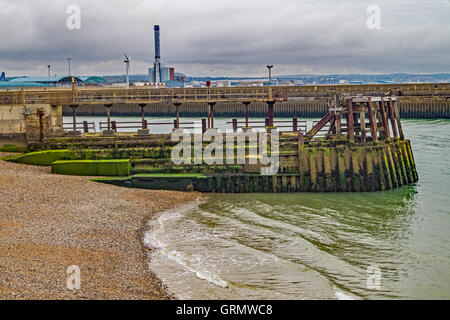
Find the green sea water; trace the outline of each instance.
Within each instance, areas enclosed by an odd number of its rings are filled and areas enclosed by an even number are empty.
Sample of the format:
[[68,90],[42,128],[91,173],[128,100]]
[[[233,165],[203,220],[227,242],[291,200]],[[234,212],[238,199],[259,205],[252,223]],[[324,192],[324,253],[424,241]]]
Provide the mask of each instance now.
[[152,222],[146,236],[147,245],[154,247],[150,266],[177,297],[189,299],[428,299],[450,299],[450,120],[404,120],[403,124],[406,137],[411,141],[420,180],[417,184],[390,191],[371,193],[276,194],[208,195],[198,204],[163,213],[159,219]]

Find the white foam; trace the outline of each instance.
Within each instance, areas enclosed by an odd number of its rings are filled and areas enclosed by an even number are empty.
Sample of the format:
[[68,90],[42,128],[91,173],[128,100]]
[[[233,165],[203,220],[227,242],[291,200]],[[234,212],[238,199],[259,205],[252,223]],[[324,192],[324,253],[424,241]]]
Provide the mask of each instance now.
[[349,294],[344,293],[344,292],[339,290],[335,287],[333,287],[333,288],[335,292],[335,298],[338,300],[354,300],[357,299],[353,296]]
[[212,272],[201,266],[202,261],[198,258],[193,257],[189,258],[178,251],[168,249],[168,244],[163,241],[163,235],[167,224],[182,217],[182,215],[197,207],[206,200],[203,198],[196,199],[198,200],[160,213],[158,218],[151,220],[148,224],[150,228],[145,234],[143,240],[145,245],[155,251],[157,251],[163,256],[175,262],[186,270],[194,274],[197,278],[208,281],[208,282],[220,287],[225,288],[229,286],[228,282],[222,279]]

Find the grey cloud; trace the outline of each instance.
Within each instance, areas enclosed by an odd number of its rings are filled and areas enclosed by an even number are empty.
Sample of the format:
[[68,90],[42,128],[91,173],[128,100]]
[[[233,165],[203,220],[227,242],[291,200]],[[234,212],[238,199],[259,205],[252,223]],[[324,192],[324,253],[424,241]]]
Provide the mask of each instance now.
[[[127,52],[132,58],[132,73],[144,73],[153,60],[153,24],[161,24],[163,62],[186,74],[211,75],[264,75],[266,63],[274,63],[278,74],[310,73],[389,72],[450,72],[450,3],[446,0],[422,1],[418,0],[338,1],[334,0],[312,1],[285,0],[269,2],[262,0],[229,1],[195,0],[190,1],[160,0],[59,0],[0,0],[0,69],[13,74],[46,74],[46,64],[52,64],[54,73],[66,73],[65,57],[72,56],[74,71],[78,74],[112,74],[123,73],[122,53]],[[66,25],[66,8],[72,4],[79,5],[82,13],[82,30],[67,30]],[[366,28],[367,8],[371,3],[381,7],[382,29],[371,31]]]

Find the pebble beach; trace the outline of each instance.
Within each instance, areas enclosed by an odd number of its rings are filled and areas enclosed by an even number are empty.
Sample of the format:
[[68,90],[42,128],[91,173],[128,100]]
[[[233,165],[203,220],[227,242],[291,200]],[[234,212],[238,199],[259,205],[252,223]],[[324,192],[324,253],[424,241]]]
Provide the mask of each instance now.
[[[148,249],[143,244],[143,235],[146,229],[146,223],[160,212],[196,199],[199,194],[164,191],[129,189],[93,182],[87,177],[64,176],[51,174],[51,168],[17,164],[0,161],[0,299],[126,299],[170,299],[171,297],[164,285],[148,268]],[[68,290],[67,285],[68,274],[67,268],[74,265],[79,267],[81,274],[80,290]],[[7,155],[0,152],[0,157]]]

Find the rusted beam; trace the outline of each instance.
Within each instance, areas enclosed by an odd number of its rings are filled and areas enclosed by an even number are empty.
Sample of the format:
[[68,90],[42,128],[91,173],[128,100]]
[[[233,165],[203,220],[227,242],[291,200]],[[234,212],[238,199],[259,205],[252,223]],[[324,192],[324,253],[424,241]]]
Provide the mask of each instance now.
[[237,132],[238,128],[238,126],[237,119],[233,118],[232,120],[233,132]]
[[294,117],[293,120],[293,131],[296,132],[298,131],[298,121],[297,117]]
[[112,104],[105,104],[104,106],[106,107],[107,111],[107,130],[110,131],[111,131],[111,110]]
[[244,101],[243,104],[244,104],[245,120],[245,127],[248,128],[249,126],[249,105],[252,103],[248,101]]
[[275,102],[276,101],[267,101],[268,111],[268,120],[269,118],[268,125],[269,127],[273,127],[274,125],[274,118],[273,113],[274,113],[273,109]]
[[216,102],[208,102],[209,108],[210,124],[210,128],[214,128],[214,108],[216,104]]
[[354,127],[353,108],[353,103],[352,99],[347,99],[347,130],[348,138],[350,142],[354,142],[355,141],[354,136]]
[[377,128],[374,116],[374,112],[371,98],[369,96],[369,101],[367,102],[368,112],[369,121],[372,138],[374,142],[378,142],[378,139]]
[[389,97],[388,103],[388,107],[390,119],[391,125],[393,130],[394,138],[396,139],[399,137],[397,127],[396,119],[395,114],[392,103],[392,99],[390,98]]
[[335,116],[330,112],[329,112],[309,131],[306,135],[306,136],[308,139],[312,139],[325,125]]
[[335,117],[336,121],[335,128],[336,126],[336,136],[339,137],[340,137],[342,133],[341,124],[341,113],[337,112],[339,113],[336,113]]
[[147,129],[147,125],[145,119],[145,107],[148,105],[146,104],[139,104],[139,105],[141,109],[141,113],[142,129],[144,129],[142,130]]
[[330,120],[330,124],[326,137],[327,135],[327,138],[331,135],[333,134],[335,128],[336,118],[333,114],[333,118]]
[[76,132],[77,130],[77,125],[76,114],[76,110],[78,106],[79,105],[73,105],[73,104],[69,106],[72,108],[73,128],[73,132]]
[[384,105],[384,101],[383,100],[379,102],[379,106],[382,120],[382,124],[383,126],[386,139],[389,141],[391,137],[390,136],[390,131],[386,113],[386,110]]
[[398,103],[397,101],[393,101],[394,110],[396,115],[397,124],[399,132],[400,138],[402,140],[404,140],[404,135],[402,127],[401,120]]
[[178,127],[176,128],[179,128],[180,118],[180,110],[179,110],[182,103],[178,102],[175,102],[173,103],[176,109],[176,120],[178,124]]

